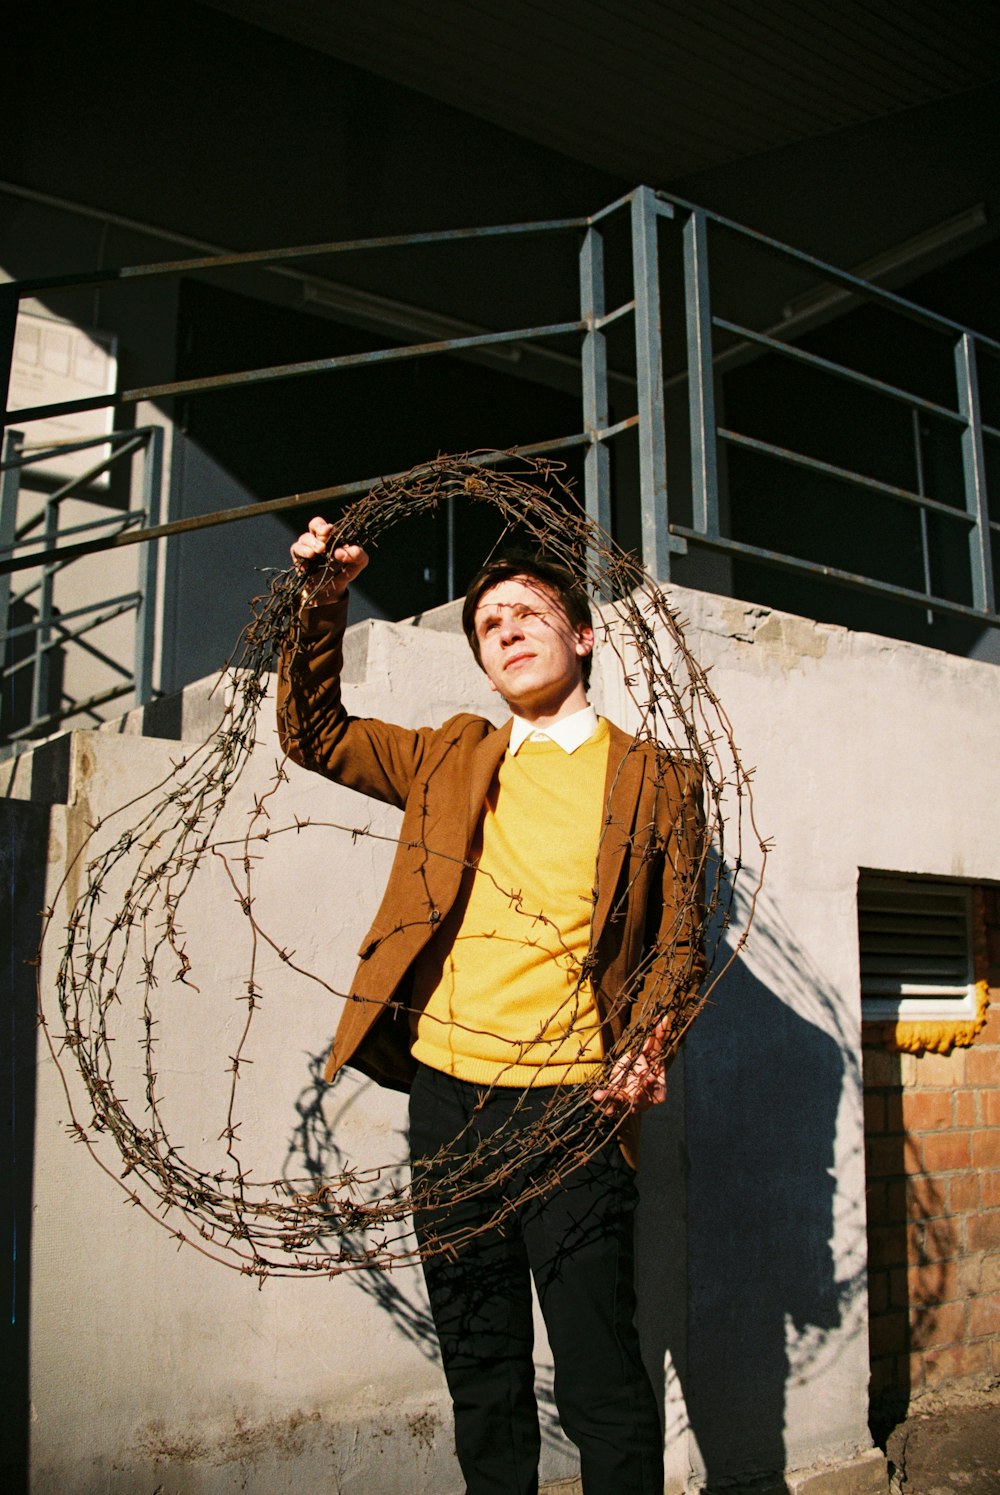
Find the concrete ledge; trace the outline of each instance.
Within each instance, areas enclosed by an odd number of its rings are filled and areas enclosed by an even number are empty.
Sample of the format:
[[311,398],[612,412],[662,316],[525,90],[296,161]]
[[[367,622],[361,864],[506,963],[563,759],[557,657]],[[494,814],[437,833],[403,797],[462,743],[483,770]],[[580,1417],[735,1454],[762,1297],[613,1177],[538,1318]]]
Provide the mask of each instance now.
[[888,1488],[888,1471],[885,1455],[877,1448],[873,1448],[835,1466],[789,1473],[786,1477],[787,1495],[884,1495]]
[[[801,1495],[885,1495],[889,1487],[886,1459],[879,1448],[873,1448],[837,1465],[792,1472],[772,1480],[756,1480],[746,1486],[735,1480],[726,1495],[738,1495],[741,1490],[751,1495]],[[582,1486],[578,1478],[541,1484],[539,1495],[582,1495]]]

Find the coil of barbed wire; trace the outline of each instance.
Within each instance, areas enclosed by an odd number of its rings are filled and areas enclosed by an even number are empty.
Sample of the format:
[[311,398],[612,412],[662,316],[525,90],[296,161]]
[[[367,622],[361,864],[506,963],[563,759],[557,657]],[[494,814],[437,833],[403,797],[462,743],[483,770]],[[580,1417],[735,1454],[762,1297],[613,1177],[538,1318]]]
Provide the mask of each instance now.
[[[39,951],[39,1015],[70,1106],[71,1130],[135,1204],[178,1239],[230,1267],[260,1277],[389,1268],[416,1258],[410,1210],[453,1204],[498,1175],[530,1178],[529,1191],[551,1187],[568,1154],[580,1157],[598,1143],[591,1093],[617,1059],[636,1060],[654,1027],[672,1054],[721,976],[720,949],[732,959],[746,937],[748,918],[736,938],[723,946],[746,849],[752,852],[751,914],[766,851],[754,826],[749,774],[742,765],[728,718],[686,642],[681,622],[657,583],[587,517],[558,463],[508,452],[437,458],[380,484],[337,516],[327,552],[346,542],[372,547],[391,526],[452,501],[492,506],[518,540],[582,578],[599,605],[596,634],[617,656],[639,746],[698,766],[704,785],[705,847],[676,912],[674,932],[697,918],[711,974],[699,987],[700,956],[692,941],[682,961],[660,943],[649,950],[619,1000],[627,1009],[644,978],[662,967],[670,972],[640,1022],[632,1021],[620,1053],[607,1054],[601,1076],[582,1085],[555,1085],[542,1120],[519,1131],[515,1155],[505,1137],[481,1142],[471,1155],[445,1149],[417,1190],[394,1162],[333,1160],[325,1177],[260,1180],[241,1154],[239,1112],[248,1037],[261,1004],[256,958],[265,948],[299,975],[331,986],[301,964],[254,914],[256,862],[271,839],[307,829],[301,818],[281,824],[280,803],[289,768],[279,761],[266,793],[251,798],[238,842],[219,834],[219,821],[255,746],[257,722],[277,647],[296,651],[302,593],[323,577],[288,569],[257,602],[237,654],[224,673],[222,721],[211,737],[179,759],[165,778],[93,827],[73,866],[82,891],[72,900],[65,929],[48,910],[42,943],[63,937],[55,983],[59,1018],[50,1013]],[[225,1161],[201,1166],[172,1141],[163,1107],[169,1075],[158,1070],[164,988],[177,981],[197,992],[199,954],[184,934],[181,910],[209,859],[222,862],[250,937],[249,969],[233,999],[242,1006],[235,1046],[220,1074]],[[142,1098],[123,1094],[125,1021],[131,1027],[142,1080]],[[67,1072],[76,1066],[91,1114],[83,1117]],[[344,858],[366,829],[344,825]]]

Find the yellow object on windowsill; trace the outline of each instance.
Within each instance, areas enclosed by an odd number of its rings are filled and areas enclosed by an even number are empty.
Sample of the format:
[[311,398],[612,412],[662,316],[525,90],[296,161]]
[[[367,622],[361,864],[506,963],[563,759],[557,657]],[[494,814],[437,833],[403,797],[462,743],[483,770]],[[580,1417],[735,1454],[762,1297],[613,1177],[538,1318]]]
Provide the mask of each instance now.
[[976,1011],[974,1016],[945,1020],[912,1020],[884,1024],[884,1042],[888,1049],[911,1053],[932,1052],[946,1054],[956,1047],[972,1046],[976,1036],[985,1024],[989,1002],[986,980],[980,980],[975,985]]

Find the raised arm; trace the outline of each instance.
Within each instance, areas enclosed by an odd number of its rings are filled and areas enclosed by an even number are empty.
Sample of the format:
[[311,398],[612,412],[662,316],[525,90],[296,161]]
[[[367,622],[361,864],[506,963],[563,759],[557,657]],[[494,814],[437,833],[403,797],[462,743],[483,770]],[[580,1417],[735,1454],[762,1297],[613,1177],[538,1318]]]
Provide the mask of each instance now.
[[429,729],[411,730],[378,720],[350,717],[343,707],[340,680],[343,662],[343,637],[347,622],[347,588],[368,563],[368,555],[360,545],[341,545],[332,550],[333,567],[325,566],[332,526],[317,516],[291,546],[292,562],[306,577],[297,629],[282,647],[278,672],[277,711],[279,737],[283,750],[295,762],[369,796],[402,807],[431,737]]
[[323,564],[327,557],[329,541],[333,527],[318,515],[310,521],[308,527],[291,545],[290,551],[294,565],[300,573],[314,575],[316,579],[312,587],[307,586],[303,601],[303,614],[318,607],[329,606],[342,598],[348,586],[367,565],[370,557],[360,545],[345,545],[336,547],[331,554],[335,565],[327,574]]

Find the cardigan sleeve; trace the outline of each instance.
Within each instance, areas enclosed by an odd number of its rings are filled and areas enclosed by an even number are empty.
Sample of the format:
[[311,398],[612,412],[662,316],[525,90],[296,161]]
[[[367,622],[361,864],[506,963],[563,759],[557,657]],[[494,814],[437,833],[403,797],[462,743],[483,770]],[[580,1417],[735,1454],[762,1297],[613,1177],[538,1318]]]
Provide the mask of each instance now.
[[352,717],[346,712],[342,699],[343,638],[346,627],[348,605],[346,596],[336,603],[304,610],[297,633],[283,643],[279,659],[277,690],[277,721],[281,748],[293,762],[374,798],[402,808],[435,734],[431,728],[409,729],[375,719]]

